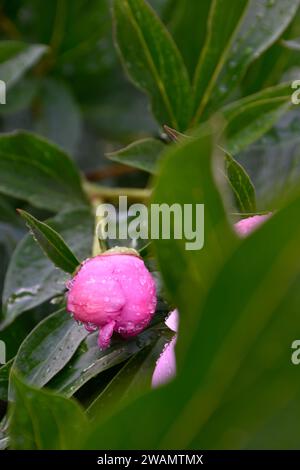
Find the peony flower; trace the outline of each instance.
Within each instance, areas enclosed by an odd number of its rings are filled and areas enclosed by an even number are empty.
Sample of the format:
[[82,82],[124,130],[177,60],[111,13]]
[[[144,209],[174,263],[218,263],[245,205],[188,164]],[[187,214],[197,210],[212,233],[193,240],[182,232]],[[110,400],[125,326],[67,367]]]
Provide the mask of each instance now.
[[140,333],[150,323],[156,308],[157,299],[154,279],[146,267],[143,261],[134,250],[122,250],[113,249],[93,258],[85,260],[72,280],[68,283],[67,310],[73,315],[75,320],[83,322],[88,331],[99,330],[98,344],[100,348],[105,349],[110,345],[111,338],[114,332],[118,333],[124,338],[132,337]]

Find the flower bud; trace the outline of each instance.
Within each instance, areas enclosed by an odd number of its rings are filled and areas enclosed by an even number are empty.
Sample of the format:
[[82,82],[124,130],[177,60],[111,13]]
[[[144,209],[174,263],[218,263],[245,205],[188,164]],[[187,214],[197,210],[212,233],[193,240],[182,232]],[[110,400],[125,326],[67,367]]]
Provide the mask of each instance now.
[[68,283],[67,310],[73,315],[75,320],[83,322],[88,331],[99,329],[98,346],[103,349],[109,346],[114,331],[125,338],[137,335],[148,325],[152,318],[156,308],[157,299],[154,279],[146,267],[142,259],[131,251],[118,251],[114,249],[93,258],[87,259],[82,265],[72,280]]

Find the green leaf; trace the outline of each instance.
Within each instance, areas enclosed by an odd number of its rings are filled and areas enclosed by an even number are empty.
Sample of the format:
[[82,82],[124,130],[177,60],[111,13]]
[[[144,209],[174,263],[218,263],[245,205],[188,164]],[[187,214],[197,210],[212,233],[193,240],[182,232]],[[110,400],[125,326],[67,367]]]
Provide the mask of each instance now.
[[143,394],[151,386],[151,382],[156,363],[173,333],[170,332],[169,338],[166,334],[155,341],[150,345],[141,350],[131,357],[100,394],[91,404],[87,410],[88,417],[92,420],[112,414],[115,410],[126,403]]
[[[207,32],[207,20],[209,11],[211,4],[211,0],[172,0],[167,7],[167,24],[178,47],[182,55],[191,77],[193,76],[199,57],[201,51],[204,44]],[[194,34],[190,34],[192,30]]]
[[60,211],[67,208],[72,208],[87,204],[86,198],[82,191],[80,177],[77,169],[69,157],[57,147],[37,136],[23,131],[0,136],[0,192],[26,201],[34,206],[55,211]]
[[[183,363],[186,364],[189,358],[195,377],[199,368],[196,359],[190,357],[188,347],[199,320],[199,307],[204,300],[214,278],[238,241],[229,225],[223,201],[216,185],[214,170],[216,162],[211,161],[215,150],[211,133],[205,126],[201,135],[193,139],[186,139],[169,149],[162,160],[152,199],[153,204],[180,204],[182,208],[187,204],[205,204],[205,219],[204,230],[205,244],[203,249],[193,250],[186,250],[186,239],[162,239],[155,241],[158,261],[169,295],[181,314],[179,335],[176,349],[179,376],[172,384],[161,388],[142,397],[121,411],[117,410],[111,419],[99,420],[86,443],[86,448],[95,448],[97,442],[101,441],[104,447],[125,449],[130,448],[160,448],[160,442],[167,429],[167,424],[175,420],[190,393],[190,382],[179,382]],[[137,424],[138,433],[134,432],[132,426]],[[222,155],[215,155],[216,160],[221,159]],[[175,448],[171,442],[166,448]],[[179,434],[184,435],[184,427]],[[149,419],[151,426],[146,424]],[[131,413],[130,423],[128,420]]]
[[227,57],[231,43],[235,34],[241,23],[245,10],[249,3],[249,0],[212,0],[208,21],[208,30],[205,43],[196,70],[194,81],[194,117],[193,121],[195,125],[199,121],[204,110],[214,89],[215,83]]
[[[289,441],[296,429],[290,424],[294,413],[299,413],[299,402],[293,412],[290,407],[300,390],[299,371],[291,362],[291,344],[298,336],[300,324],[297,312],[299,308],[299,298],[298,289],[300,272],[298,264],[300,228],[299,220],[300,198],[298,194],[286,207],[275,215],[240,246],[224,266],[216,280],[204,305],[198,331],[204,332],[195,338],[190,345],[190,352],[200,358],[198,379],[197,398],[201,403],[209,397],[205,413],[195,413],[196,407],[193,411],[193,423],[197,422],[198,430],[192,429],[188,436],[195,434],[189,445],[201,442],[206,447],[225,448],[246,448],[258,435],[257,448],[266,448],[269,437],[262,434],[263,428],[281,415],[277,425],[278,439],[271,448],[282,449],[282,444]],[[232,296],[226,297],[226,305],[222,310],[222,315],[218,314],[224,293],[228,291],[229,285],[237,285],[237,281],[239,287]],[[238,432],[231,435],[226,434],[229,423]],[[204,356],[211,358],[205,365]],[[185,412],[185,420],[191,410]]]
[[97,343],[98,332],[94,333],[87,337],[69,363],[60,373],[56,375],[48,385],[49,387],[57,392],[69,397],[71,396],[93,377],[110,368],[125,361],[140,350],[151,344],[161,336],[165,334],[166,328],[163,322],[149,328],[136,337],[125,341],[121,339],[114,339],[110,347],[102,352]]
[[[0,340],[4,341],[6,346],[6,359],[9,360],[15,357],[21,344],[25,338],[36,325],[44,317],[51,306],[48,306],[48,308],[37,308],[36,310],[32,310],[28,311],[26,315],[20,316],[13,321],[6,327],[1,328],[0,335]],[[1,315],[2,318],[2,312]]]
[[[211,157],[215,150],[211,133],[205,126],[201,136],[193,139],[186,139],[170,148],[165,154],[161,163],[159,175],[155,185],[152,203],[159,204],[166,203],[170,207],[174,204],[180,204],[184,214],[184,204],[204,204],[204,249],[186,250],[187,239],[181,239],[160,240],[160,248],[157,254],[160,269],[169,292],[173,292],[175,285],[177,290],[176,298],[171,299],[180,311],[188,309],[190,313],[185,315],[191,323],[187,329],[180,332],[185,337],[192,326],[195,304],[194,306],[195,290],[203,297],[211,279],[218,269],[221,258],[221,253],[229,253],[236,237],[228,221],[223,201],[216,187],[214,170],[216,165],[212,163]],[[215,155],[219,167],[224,167],[222,154]],[[182,303],[182,289],[190,300],[187,305]],[[199,266],[203,269],[201,277],[202,281],[199,287],[198,276],[194,275],[199,271]],[[198,220],[198,228],[197,233],[199,237],[203,228],[202,222]],[[174,253],[176,253],[176,266],[170,267],[174,259]]]
[[55,230],[45,223],[41,222],[25,211],[19,209],[18,212],[25,220],[35,240],[40,246],[48,258],[52,261],[54,265],[66,272],[72,274],[80,264],[80,262],[72,252],[63,239]]
[[279,119],[282,115],[288,111],[291,105],[285,98],[277,98],[258,102],[246,106],[245,108],[241,108],[239,113],[227,124],[225,131],[225,137],[226,147],[230,153],[235,155],[249,145],[256,141],[272,127]]
[[4,117],[12,115],[28,109],[32,103],[37,93],[38,89],[38,80],[31,78],[24,78],[17,82],[13,87],[8,90],[7,95],[6,104],[2,104],[0,107],[0,114],[4,116]]
[[0,400],[5,401],[7,401],[8,397],[8,395],[9,375],[14,361],[14,357],[10,360],[0,368]]
[[31,67],[42,57],[47,50],[47,46],[41,45],[32,45],[15,41],[1,41],[0,46],[0,77],[5,83],[8,89],[16,83],[24,74]]
[[35,132],[55,143],[72,155],[76,150],[81,134],[81,117],[79,107],[69,87],[63,82],[48,78],[41,83],[39,93],[37,98],[38,112],[34,122],[34,128]]
[[150,173],[155,173],[155,171],[159,157],[166,147],[162,142],[156,139],[152,139],[148,138],[148,139],[139,140],[120,150],[107,155],[110,160],[140,169],[146,171]]
[[255,60],[277,40],[285,30],[293,18],[300,4],[300,0],[252,0],[242,25],[233,44],[223,69],[207,107],[206,114],[219,108],[221,103],[228,97],[243,77],[249,65]]
[[223,134],[227,151],[235,155],[249,145],[257,140],[270,129],[291,106],[291,89],[290,84],[283,84],[263,90],[260,92],[234,102],[228,105],[220,111],[225,119]]
[[15,402],[11,404],[9,412],[10,416],[9,434],[10,436],[10,448],[16,450],[61,450],[78,449],[83,436],[87,428],[87,420],[82,410],[75,402],[56,395],[48,391],[39,390],[25,385],[14,373],[11,378],[14,390],[15,398]]
[[[55,268],[52,262],[48,260],[30,234],[28,234],[18,245],[11,259],[6,276],[3,297],[3,310],[1,328],[9,324],[19,315],[23,312],[32,308],[62,293],[65,289],[65,284],[68,278],[66,274]],[[74,252],[77,258],[80,260],[86,259],[91,253],[93,238],[93,218],[89,210],[85,209],[80,209],[60,214],[47,222],[49,226],[59,233]]]
[[171,37],[164,26],[154,12],[144,0],[115,0],[113,12],[116,38],[118,48],[126,71],[135,84],[148,93],[150,97],[154,114],[160,124],[167,124],[179,130],[186,130],[190,119],[191,103],[191,93],[188,75],[180,55]]
[[[297,433],[300,408],[299,400],[300,382],[299,370],[291,361],[291,344],[298,336],[300,329],[299,307],[300,251],[300,196],[299,191],[290,201],[250,236],[236,243],[230,255],[223,251],[219,252],[221,266],[215,273],[214,279],[207,280],[201,263],[191,267],[178,282],[174,282],[173,270],[178,269],[177,258],[182,255],[180,250],[169,240],[172,250],[164,274],[166,283],[171,287],[172,299],[181,303],[181,314],[177,353],[179,366],[177,379],[167,386],[138,399],[103,422],[99,421],[86,442],[86,448],[95,449],[100,440],[103,448],[118,449],[142,448],[171,449],[243,449],[247,448],[266,449],[272,444],[272,449],[291,448]],[[214,256],[211,236],[221,236],[223,227],[218,226],[214,235],[210,231],[206,248],[207,256]],[[164,183],[167,170],[179,161],[165,160],[166,169],[162,174],[160,184]],[[264,432],[277,423],[275,442]],[[195,280],[194,291],[190,291],[188,274],[192,268]],[[209,224],[213,210],[213,205],[207,203],[206,219]],[[163,240],[159,240],[157,244],[158,254],[163,248]],[[203,299],[203,282],[209,284]],[[192,303],[195,307],[193,313],[188,306]],[[191,186],[190,198],[194,190]],[[178,180],[174,178],[174,187]]]
[[245,169],[237,162],[236,162],[232,156],[227,153],[225,156],[225,161],[226,173],[231,187],[233,191],[234,197],[238,210],[243,213],[253,214],[256,210],[256,202],[255,189],[251,180]]
[[26,383],[38,387],[42,387],[50,381],[66,364],[71,358],[80,344],[88,334],[86,330],[83,326],[79,326],[71,316],[63,308],[47,317],[36,326],[26,338],[21,345],[15,359],[13,369]]

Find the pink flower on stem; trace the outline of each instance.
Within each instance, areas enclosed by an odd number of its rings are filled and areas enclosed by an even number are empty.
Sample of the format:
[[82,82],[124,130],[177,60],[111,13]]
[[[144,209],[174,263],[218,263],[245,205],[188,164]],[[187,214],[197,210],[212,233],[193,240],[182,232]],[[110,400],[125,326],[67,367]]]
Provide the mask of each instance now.
[[118,333],[124,338],[135,336],[145,329],[151,321],[156,308],[157,301],[155,283],[153,278],[140,257],[130,252],[118,252],[114,249],[83,262],[79,270],[68,284],[67,305],[67,310],[73,315],[75,320],[83,322],[88,331],[93,331],[99,329],[98,343],[100,348],[105,349],[110,345],[111,338],[114,332]]

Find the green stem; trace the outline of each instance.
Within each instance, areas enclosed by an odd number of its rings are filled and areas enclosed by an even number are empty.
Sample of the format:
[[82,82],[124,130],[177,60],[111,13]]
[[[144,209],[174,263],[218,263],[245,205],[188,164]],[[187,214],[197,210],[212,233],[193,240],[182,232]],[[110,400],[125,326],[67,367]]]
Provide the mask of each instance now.
[[102,186],[88,182],[84,182],[83,187],[90,200],[93,200],[99,198],[105,201],[118,202],[118,198],[121,196],[127,196],[129,200],[134,201],[146,201],[150,198],[151,194],[151,189],[135,188],[123,188],[113,187],[113,188]]

